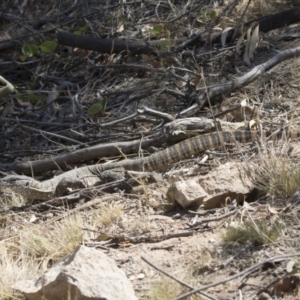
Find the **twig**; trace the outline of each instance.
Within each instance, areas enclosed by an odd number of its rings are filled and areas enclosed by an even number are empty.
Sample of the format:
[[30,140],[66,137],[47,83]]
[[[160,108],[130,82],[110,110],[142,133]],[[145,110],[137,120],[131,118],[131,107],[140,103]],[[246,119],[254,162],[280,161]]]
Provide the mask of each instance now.
[[[170,274],[162,270],[156,266],[148,260],[145,257],[141,256],[141,259],[158,271],[168,277],[174,280],[182,285],[191,289],[195,289],[192,286],[186,283]],[[200,292],[201,296],[208,298],[206,299],[218,300],[218,299],[212,296],[202,292]]]
[[83,143],[77,140],[72,139],[65,136],[64,136],[57,134],[45,131],[38,129],[23,125],[20,124],[19,126],[24,129],[28,129],[28,130],[40,133],[42,135],[48,135],[59,138],[60,139],[68,141],[82,146],[87,146],[86,143]]
[[221,85],[216,86],[212,87],[208,90],[199,92],[197,102],[187,109],[181,111],[178,115],[178,117],[182,117],[187,116],[200,110],[207,101],[208,99],[213,100],[219,95],[226,94],[242,86],[244,86],[252,82],[258,78],[263,74],[271,69],[278,64],[286,60],[300,56],[300,47],[296,47],[296,48],[284,50],[273,57],[269,60],[261,64],[256,66],[251,70],[245,74],[235,80],[229,81]]
[[287,259],[291,257],[300,256],[300,252],[298,252],[294,254],[286,255],[276,256],[272,258],[269,258],[250,267],[237,274],[234,275],[226,278],[218,282],[203,286],[192,291],[186,293],[176,298],[175,300],[183,300],[184,298],[203,290],[222,284],[237,278],[248,273],[250,273],[256,270],[262,266],[263,264],[277,260],[283,260]]
[[[156,242],[173,238],[181,237],[185,237],[193,235],[193,231],[184,231],[186,232],[181,232],[172,234],[158,235],[144,235],[132,237],[124,235],[119,235],[109,234],[109,236],[115,239],[118,239],[119,242],[124,241],[130,242],[132,243],[151,242]],[[87,228],[82,228],[82,230],[88,231],[101,234],[103,233],[102,231],[94,230]]]
[[172,115],[159,111],[152,109],[146,106],[145,106],[142,108],[137,110],[138,113],[141,114],[148,114],[148,115],[157,117],[161,118],[167,122],[171,122],[175,120],[175,119]]
[[204,223],[214,221],[218,221],[227,217],[236,213],[239,210],[235,209],[237,210],[234,210],[226,214],[222,215],[218,217],[209,218],[203,219],[195,223],[190,225],[190,227],[194,228],[195,227]]

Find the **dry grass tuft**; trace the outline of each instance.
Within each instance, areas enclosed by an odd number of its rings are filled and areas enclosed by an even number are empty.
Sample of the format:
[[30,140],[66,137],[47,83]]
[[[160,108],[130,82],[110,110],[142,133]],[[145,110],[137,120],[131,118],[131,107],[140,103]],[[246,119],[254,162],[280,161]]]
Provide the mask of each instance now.
[[[142,299],[161,300],[169,300],[174,299],[180,295],[188,291],[181,286],[181,285],[176,282],[169,279],[163,278],[161,279],[156,281],[152,283],[151,283],[148,295],[144,298]],[[186,298],[188,300],[200,300],[204,298],[202,298],[196,294]]]
[[253,12],[255,12],[259,14],[266,14],[266,11],[271,11],[274,7],[274,1],[270,0],[259,0],[254,2],[254,7]]
[[195,251],[193,251],[194,255],[193,254],[190,260],[191,260],[191,270],[193,275],[196,275],[201,274],[207,270],[209,270],[212,259],[209,249],[205,247],[201,247],[200,249],[195,249]]
[[20,195],[9,189],[3,189],[3,193],[0,198],[0,208],[3,209],[7,209],[13,206],[19,207],[20,206],[25,205],[25,203],[24,199]]
[[298,189],[300,185],[300,171],[299,164],[296,163],[291,159],[284,155],[277,156],[275,155],[269,154],[267,155],[261,155],[258,162],[254,166],[251,172],[251,176],[253,180],[255,187],[259,190],[274,197],[289,197],[293,195]]
[[178,294],[180,293],[181,289],[180,285],[176,283],[173,281],[163,278],[160,280],[156,281],[152,283],[151,284],[149,288],[149,293],[147,299],[156,300],[166,300],[175,299]]
[[50,228],[43,228],[40,226],[33,227],[23,230],[20,234],[20,250],[28,256],[35,258],[47,257],[52,259],[57,260],[68,254],[74,250],[82,240],[83,236],[82,231],[83,223],[81,218],[78,214],[73,216],[69,217],[62,222],[53,224]]
[[100,223],[104,226],[108,226],[117,221],[122,217],[123,213],[123,208],[120,204],[116,204],[102,203],[97,210],[97,211],[94,216],[95,221],[101,222]]
[[277,240],[281,235],[282,230],[284,226],[281,222],[277,221],[271,224],[266,220],[263,219],[259,220],[252,220],[248,221],[242,225],[237,227],[229,227],[223,235],[222,238],[225,243],[237,242],[238,243],[244,244],[248,243],[260,246],[260,245],[264,245],[272,243],[277,241]]
[[145,234],[151,232],[151,226],[149,217],[145,215],[146,216],[143,216],[138,219],[131,222],[128,227],[127,230],[131,235],[135,236]]
[[0,248],[0,299],[24,299],[24,297],[15,293],[11,287],[15,282],[22,280],[31,280],[39,274],[38,265],[32,258],[25,257],[14,251],[10,248],[6,247],[5,245],[1,245]]
[[3,242],[0,246],[0,299],[25,299],[22,295],[17,294],[12,290],[11,286],[21,280],[36,280],[38,276],[42,273],[41,266],[46,266],[49,261],[55,262],[73,251],[83,239],[82,230],[82,219],[77,214],[64,220],[60,223],[55,223],[49,228],[44,228],[38,224],[38,226],[24,227],[20,233],[20,238],[18,242],[8,241]]

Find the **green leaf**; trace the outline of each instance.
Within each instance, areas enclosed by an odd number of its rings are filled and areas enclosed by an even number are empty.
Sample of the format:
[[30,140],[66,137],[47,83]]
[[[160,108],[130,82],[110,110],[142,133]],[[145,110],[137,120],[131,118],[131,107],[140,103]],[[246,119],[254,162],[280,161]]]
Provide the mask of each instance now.
[[94,115],[104,110],[103,107],[104,106],[100,103],[96,103],[98,104],[95,104],[90,107],[89,108],[87,112],[90,115]]
[[89,115],[94,115],[100,112],[104,111],[104,108],[102,104],[101,103],[97,103],[93,105],[87,110],[89,111],[87,111]]
[[45,97],[43,95],[39,95],[32,93],[34,92],[29,91],[28,94],[28,98],[31,103],[34,104],[38,103],[38,101],[39,101],[43,98]]
[[154,34],[153,35],[157,34],[161,34],[163,27],[163,25],[161,24],[156,24],[158,25],[154,25],[153,28],[154,29],[149,30],[150,34]]
[[88,112],[89,115],[94,115],[100,112],[105,111],[107,104],[107,100],[105,98],[100,101],[100,102],[93,105],[89,108],[87,112]]
[[111,18],[106,21],[106,25],[108,25],[109,26],[113,24],[113,19]]
[[106,98],[103,98],[101,102],[99,103],[101,103],[103,107],[103,111],[105,111],[107,106],[107,102]]
[[25,56],[30,57],[34,56],[38,51],[38,47],[32,44],[24,44],[22,47],[22,52]]
[[89,22],[87,23],[83,26],[74,32],[74,34],[79,35],[84,35],[86,31],[89,27],[90,23]]
[[215,10],[212,10],[210,13],[210,17],[213,22],[216,18],[217,14]]
[[169,41],[171,40],[162,40],[160,46],[161,51],[165,52],[170,50],[172,45],[173,44]]
[[39,46],[40,48],[43,53],[53,53],[55,50],[57,46],[57,43],[54,41],[47,41],[45,42],[41,45]]
[[204,22],[207,20],[206,12],[204,10],[200,9],[200,12],[199,12]]

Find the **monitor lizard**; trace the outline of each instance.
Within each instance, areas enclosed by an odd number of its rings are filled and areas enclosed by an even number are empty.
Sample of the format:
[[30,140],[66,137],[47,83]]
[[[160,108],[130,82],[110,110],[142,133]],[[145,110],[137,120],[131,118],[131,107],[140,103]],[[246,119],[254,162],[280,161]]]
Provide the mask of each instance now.
[[[154,171],[168,168],[171,164],[190,157],[201,152],[218,147],[225,144],[237,142],[244,143],[255,141],[259,135],[257,131],[235,131],[233,132],[218,132],[210,133],[193,137],[178,143],[163,150],[154,153],[146,157],[142,157],[135,159],[127,159],[117,162],[102,164],[97,164],[83,167],[66,172],[49,180],[41,182],[27,176],[21,175],[9,175],[0,180],[0,187],[7,187],[22,195],[26,198],[42,200],[48,200],[54,197],[64,195],[69,184],[72,188],[81,188],[94,186],[99,184],[99,180],[105,173],[108,170],[123,168],[126,170],[141,171]],[[274,140],[282,138],[283,134],[291,138],[296,138],[300,137],[300,132],[287,132],[281,130],[276,132],[263,131],[260,135],[263,140],[267,138]]]

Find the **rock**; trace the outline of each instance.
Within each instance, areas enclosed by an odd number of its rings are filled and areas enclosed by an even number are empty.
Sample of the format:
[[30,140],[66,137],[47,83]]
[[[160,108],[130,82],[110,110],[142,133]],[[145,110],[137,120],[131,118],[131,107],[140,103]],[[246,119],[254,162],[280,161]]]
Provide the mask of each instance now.
[[28,280],[18,282],[11,287],[24,294],[27,299],[32,300],[48,299],[49,300],[86,300],[90,299],[97,300],[121,300],[125,299],[130,300],[136,300],[137,299],[134,293],[131,283],[127,278],[122,270],[118,268],[114,261],[100,251],[95,249],[83,246],[79,246],[73,253],[65,257],[56,264],[43,275],[35,282]]
[[247,163],[239,162],[240,163],[233,162],[229,162],[220,166],[206,175],[198,178],[198,183],[200,184],[207,194],[207,196],[203,201],[203,205],[205,209],[215,208],[225,204],[227,198],[230,202],[236,199],[238,203],[244,200],[246,194],[250,193],[253,188],[253,184],[251,180],[246,173]]
[[179,203],[183,208],[198,208],[201,204],[205,209],[209,209],[219,207],[227,203],[228,204],[236,199],[237,203],[243,201],[246,195],[253,189],[253,185],[245,170],[247,164],[243,163],[228,162],[212,171],[207,175],[191,179],[185,181],[181,178],[170,186],[167,192],[168,199],[170,201]]
[[167,196],[169,200],[169,201],[178,203],[184,208],[198,207],[202,204],[203,200],[207,195],[207,194],[203,189],[196,181],[192,179],[184,181],[182,178],[181,180],[174,183],[170,186],[167,192]]

